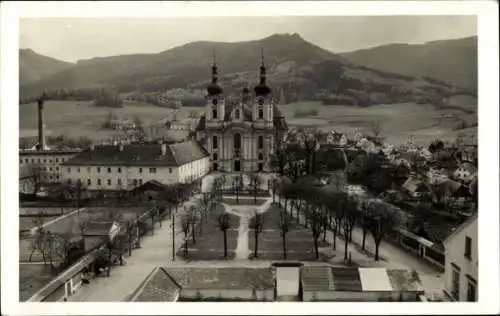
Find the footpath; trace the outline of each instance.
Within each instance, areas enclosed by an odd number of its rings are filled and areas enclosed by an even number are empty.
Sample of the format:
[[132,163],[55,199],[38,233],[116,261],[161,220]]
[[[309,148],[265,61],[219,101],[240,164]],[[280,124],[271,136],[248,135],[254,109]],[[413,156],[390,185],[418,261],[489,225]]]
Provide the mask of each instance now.
[[[122,266],[116,266],[111,269],[109,277],[98,277],[91,280],[89,284],[82,286],[74,295],[69,297],[67,301],[103,302],[119,302],[127,299],[154,268],[160,266],[166,266],[172,263],[172,219],[162,221],[162,228],[157,222],[153,235],[144,236],[141,241],[141,248],[134,249],[131,256],[126,259],[126,264]],[[192,197],[179,208],[175,220],[175,244],[176,250],[181,246],[184,239],[181,229],[180,214],[191,204],[195,203],[201,198],[201,194],[197,194]]]

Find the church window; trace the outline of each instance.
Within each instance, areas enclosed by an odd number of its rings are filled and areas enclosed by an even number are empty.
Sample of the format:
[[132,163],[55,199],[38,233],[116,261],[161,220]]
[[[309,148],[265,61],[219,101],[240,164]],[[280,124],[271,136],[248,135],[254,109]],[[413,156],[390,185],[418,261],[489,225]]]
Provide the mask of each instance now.
[[264,115],[263,109],[261,108],[259,108],[258,113],[259,120],[260,119],[262,119]]
[[261,149],[264,147],[263,144],[263,136],[259,136],[258,139],[258,148]]
[[263,155],[261,152],[258,156],[258,160],[263,160]]
[[217,153],[213,153],[213,159],[214,161],[218,160],[218,154]]
[[237,109],[235,111],[235,117],[236,119],[240,119],[240,111],[241,110]]
[[213,105],[217,105],[218,104],[218,100],[217,99],[213,99],[212,102]]
[[213,119],[217,119],[217,114],[218,114],[216,109],[213,109],[212,111],[212,115]]
[[240,149],[241,147],[241,135],[239,133],[235,133],[234,136],[234,148],[236,149]]
[[261,98],[258,100],[258,104],[261,105],[265,104],[264,103],[264,99],[262,98]]
[[217,136],[213,136],[212,139],[212,147],[213,149],[217,149],[218,147],[218,141]]

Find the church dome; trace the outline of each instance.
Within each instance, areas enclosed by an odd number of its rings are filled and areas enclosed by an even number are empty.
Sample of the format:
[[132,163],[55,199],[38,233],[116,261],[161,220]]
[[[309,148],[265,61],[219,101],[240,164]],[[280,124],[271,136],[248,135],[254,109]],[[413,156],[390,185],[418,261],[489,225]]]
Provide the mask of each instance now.
[[264,96],[268,95],[271,91],[271,89],[265,84],[260,84],[256,86],[255,86],[254,90],[256,95],[259,96]]
[[212,96],[215,95],[221,94],[223,91],[223,89],[216,83],[211,83],[207,86],[207,90],[208,94]]

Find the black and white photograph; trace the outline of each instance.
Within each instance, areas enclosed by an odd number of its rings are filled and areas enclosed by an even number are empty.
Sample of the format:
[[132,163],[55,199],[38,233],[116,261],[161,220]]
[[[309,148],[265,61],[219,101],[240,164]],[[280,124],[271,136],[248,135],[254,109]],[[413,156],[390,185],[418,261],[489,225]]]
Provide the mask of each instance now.
[[[485,37],[495,41],[498,60],[498,38],[482,34],[480,11],[438,11],[423,13],[368,14],[366,10],[335,11],[336,4],[302,4],[316,7],[315,14],[293,11],[299,2],[253,3],[234,3],[178,2],[179,14],[131,16],[128,3],[123,3],[124,15],[78,14],[76,2],[66,2],[59,14],[36,14],[34,7],[27,16],[19,16],[10,55],[18,60],[7,67],[19,76],[2,75],[2,161],[2,183],[2,217],[2,264],[15,261],[16,273],[2,274],[2,287],[17,304],[56,303],[58,310],[80,315],[85,307],[71,303],[119,303],[124,313],[150,313],[146,307],[131,309],[134,303],[196,303],[192,309],[205,309],[201,303],[283,303],[341,302],[418,303],[434,314],[451,305],[471,312],[478,302],[493,304],[483,312],[498,309],[498,67],[481,65],[483,50],[479,44]],[[162,305],[153,313],[179,313],[186,304]],[[252,313],[250,306],[232,308],[231,314]],[[101,3],[80,5],[92,13]],[[156,2],[155,7],[168,11],[171,4]],[[118,313],[96,308],[90,314]],[[219,15],[215,10],[224,5],[232,6]],[[279,14],[289,4],[293,14]],[[280,304],[267,311],[280,312]],[[411,314],[414,307],[399,310]]]

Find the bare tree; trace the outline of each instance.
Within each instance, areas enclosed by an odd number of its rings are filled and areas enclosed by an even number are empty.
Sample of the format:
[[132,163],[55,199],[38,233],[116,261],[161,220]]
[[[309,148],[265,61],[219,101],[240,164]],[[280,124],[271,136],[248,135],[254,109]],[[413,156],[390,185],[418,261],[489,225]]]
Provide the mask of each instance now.
[[227,231],[229,228],[229,215],[226,213],[220,213],[218,219],[218,225],[221,232],[222,230],[224,242],[224,258],[227,259]]
[[287,260],[287,243],[286,236],[290,229],[291,225],[292,218],[286,212],[280,211],[280,218],[279,223],[278,223],[283,244],[283,258]]
[[250,173],[249,177],[250,179],[250,185],[253,192],[254,198],[254,204],[258,203],[257,202],[257,193],[259,189],[259,187],[263,181],[263,180],[259,174],[255,173]]
[[187,259],[188,251],[188,235],[191,223],[191,220],[188,214],[183,214],[181,217],[181,227],[184,234],[184,254]]
[[254,210],[254,214],[252,218],[250,219],[249,226],[250,229],[253,229],[255,243],[254,246],[254,258],[257,258],[258,254],[258,237],[261,232],[262,232],[264,225],[264,216],[256,211],[257,210]]
[[398,211],[393,207],[381,201],[375,200],[368,204],[368,212],[370,215],[368,226],[368,229],[372,236],[374,240],[375,244],[375,261],[379,260],[379,250],[380,244],[385,235],[395,228],[398,227],[402,220]]

